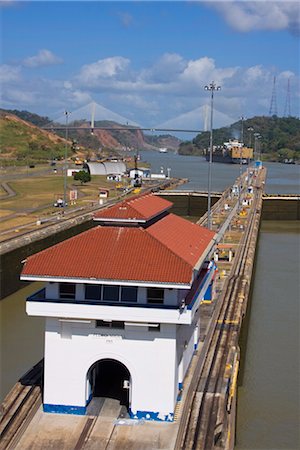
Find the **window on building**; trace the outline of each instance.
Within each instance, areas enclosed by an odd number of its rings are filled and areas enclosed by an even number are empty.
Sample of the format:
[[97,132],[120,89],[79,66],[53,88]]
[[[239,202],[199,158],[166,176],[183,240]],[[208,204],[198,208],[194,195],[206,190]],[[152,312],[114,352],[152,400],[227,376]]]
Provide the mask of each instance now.
[[124,329],[124,322],[122,321],[112,321],[110,322],[102,320],[96,320],[96,327],[113,328],[120,329]]
[[60,298],[75,299],[76,285],[72,283],[60,283],[59,286],[59,294]]
[[158,288],[147,288],[147,302],[151,304],[163,304],[164,300],[164,289]]
[[98,300],[102,299],[101,298],[101,291],[102,285],[88,284],[86,284],[85,287],[85,299]]
[[121,301],[124,302],[137,302],[137,297],[138,289],[137,287],[127,286],[123,286],[121,290]]
[[148,327],[148,331],[151,332],[160,332],[160,324],[149,324]]
[[120,286],[112,285],[104,285],[103,288],[103,295],[102,299],[105,301],[115,301],[115,302],[119,301],[119,294]]

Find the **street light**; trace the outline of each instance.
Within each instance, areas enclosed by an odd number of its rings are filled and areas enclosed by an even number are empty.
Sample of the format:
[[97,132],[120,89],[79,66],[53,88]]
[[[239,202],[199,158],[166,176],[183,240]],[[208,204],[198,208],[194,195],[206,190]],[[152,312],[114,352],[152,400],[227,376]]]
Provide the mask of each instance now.
[[207,225],[210,230],[212,225],[211,222],[211,192],[212,170],[212,166],[213,144],[213,107],[214,91],[217,91],[221,89],[221,87],[216,85],[213,80],[210,84],[205,86],[204,89],[211,92],[211,107],[210,128],[210,148],[209,159],[208,180],[208,214]]
[[255,159],[258,160],[257,147],[258,141],[261,137],[262,136],[258,133],[254,133],[254,149]]
[[239,175],[239,188],[238,207],[240,208],[241,199],[242,181],[242,168],[243,156],[244,138],[244,123],[245,117],[243,116],[241,116],[241,134],[240,138],[241,140],[240,145],[241,143],[240,150],[240,156]]
[[252,142],[252,133],[254,130],[254,128],[253,127],[249,127],[248,126],[247,131],[249,131],[249,148],[251,148]]
[[63,212],[65,211],[67,198],[67,151],[68,145],[67,147],[68,135],[68,117],[70,113],[71,112],[65,111],[66,124],[65,133],[65,155],[64,174],[64,195]]
[[[252,149],[251,148],[252,142],[252,133],[254,132],[254,128],[252,127],[248,127],[247,130],[249,133],[249,149]],[[250,183],[250,175],[249,171],[250,161],[250,150],[249,151],[248,162],[247,173],[248,183],[248,187]],[[254,156],[252,152],[252,156],[254,160]]]

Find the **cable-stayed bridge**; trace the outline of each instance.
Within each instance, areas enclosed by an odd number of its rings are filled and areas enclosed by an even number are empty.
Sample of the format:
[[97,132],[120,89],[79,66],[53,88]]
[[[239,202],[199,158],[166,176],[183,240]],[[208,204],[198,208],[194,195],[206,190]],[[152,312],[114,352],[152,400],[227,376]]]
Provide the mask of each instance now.
[[[95,102],[91,102],[86,105],[80,107],[75,110],[66,112],[61,112],[50,122],[43,127],[46,129],[65,129],[67,125],[70,130],[79,128],[83,128],[75,122],[85,120],[90,126],[84,127],[88,130],[101,129],[114,130],[118,129],[117,125],[112,125],[108,124],[101,126],[97,126],[96,121],[106,121],[115,123],[121,125],[120,130],[125,126],[129,130],[138,128],[143,131],[169,133],[191,133],[196,134],[210,129],[210,106],[206,104],[195,109],[179,115],[164,122],[152,125],[148,125],[134,121]],[[214,108],[214,126],[217,127],[231,125],[236,119],[225,114]],[[66,116],[68,116],[68,125],[66,122]]]

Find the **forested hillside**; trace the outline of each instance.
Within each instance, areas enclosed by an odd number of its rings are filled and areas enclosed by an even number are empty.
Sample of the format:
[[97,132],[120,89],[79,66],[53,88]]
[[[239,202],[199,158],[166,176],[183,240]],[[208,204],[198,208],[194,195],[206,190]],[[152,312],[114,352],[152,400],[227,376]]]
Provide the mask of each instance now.
[[[103,120],[101,121],[95,121],[95,130],[92,134],[85,129],[90,128],[90,122],[83,120],[78,120],[69,123],[69,129],[68,134],[69,138],[79,145],[93,152],[132,149],[130,150],[157,149],[161,147],[166,147],[170,150],[177,151],[181,141],[176,137],[169,135],[156,135],[152,134],[146,135],[139,128],[131,129],[127,126],[121,125],[115,122]],[[49,117],[38,115],[27,111],[9,110],[2,110],[3,113],[9,113],[23,120],[39,127],[49,127],[53,126],[53,131],[59,136],[65,138],[65,130],[55,130],[56,125],[60,127],[65,125],[55,123],[50,121]],[[106,130],[100,130],[96,128],[97,127],[109,128]],[[72,125],[82,129],[72,130]]]
[[[300,160],[300,120],[294,117],[280,118],[275,116],[271,117],[266,117],[255,117],[243,121],[243,127],[244,145],[254,147],[254,134],[260,135],[257,138],[257,144],[264,160],[280,161],[286,159]],[[209,131],[199,134],[190,142],[185,142],[180,145],[179,150],[180,154],[202,155],[205,149],[209,148],[210,132]],[[237,139],[241,140],[242,130],[242,124],[240,120],[230,126],[213,130],[213,145],[221,145],[230,139]]]

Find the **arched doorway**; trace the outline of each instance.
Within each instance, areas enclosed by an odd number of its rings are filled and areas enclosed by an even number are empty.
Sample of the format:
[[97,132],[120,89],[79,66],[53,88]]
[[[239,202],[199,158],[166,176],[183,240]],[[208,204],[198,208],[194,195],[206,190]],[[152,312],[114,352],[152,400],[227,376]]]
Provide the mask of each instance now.
[[90,368],[87,375],[88,392],[87,399],[91,399],[91,397],[99,397],[116,399],[120,401],[120,404],[129,408],[130,398],[131,377],[129,371],[125,365],[118,361],[113,359],[103,359],[94,363]]

